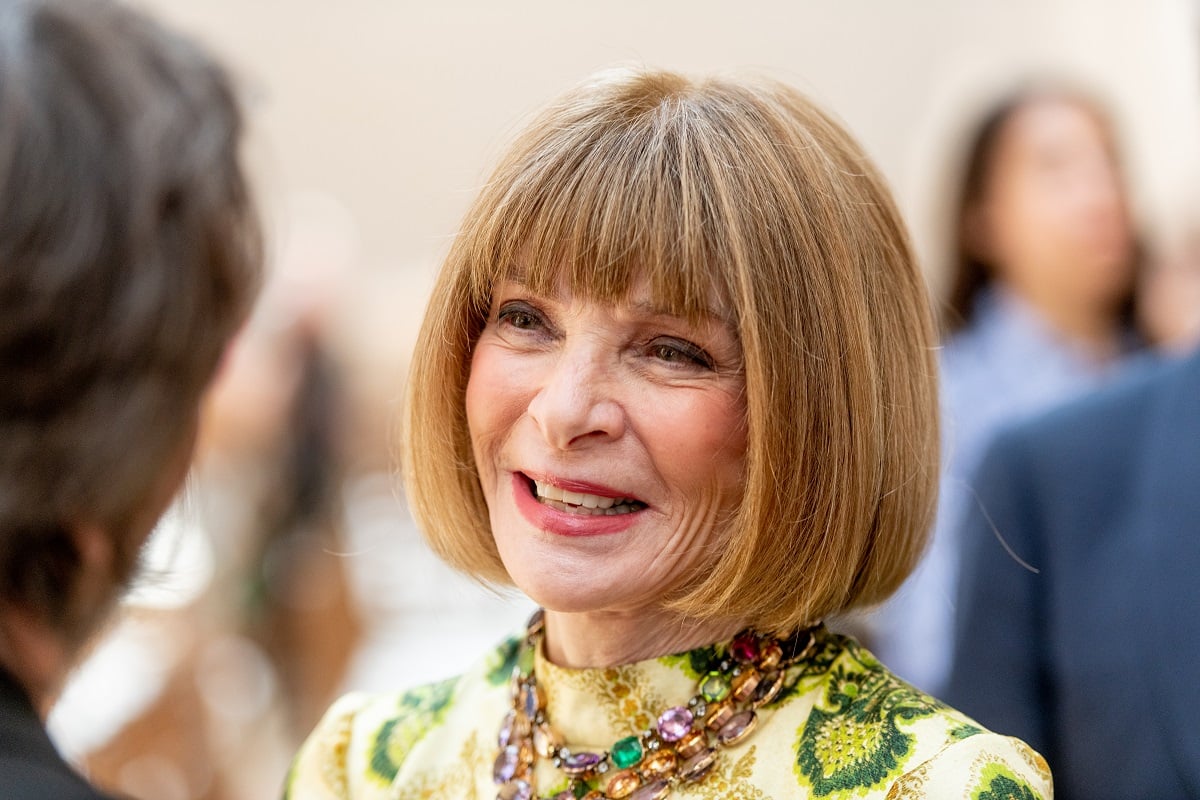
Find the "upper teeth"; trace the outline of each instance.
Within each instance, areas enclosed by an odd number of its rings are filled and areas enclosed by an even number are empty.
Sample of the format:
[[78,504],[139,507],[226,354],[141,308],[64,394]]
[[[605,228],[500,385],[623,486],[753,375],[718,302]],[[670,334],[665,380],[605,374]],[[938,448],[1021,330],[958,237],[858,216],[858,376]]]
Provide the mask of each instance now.
[[534,480],[538,497],[590,508],[606,509],[626,501],[622,498],[604,497],[596,495],[567,491],[553,485]]

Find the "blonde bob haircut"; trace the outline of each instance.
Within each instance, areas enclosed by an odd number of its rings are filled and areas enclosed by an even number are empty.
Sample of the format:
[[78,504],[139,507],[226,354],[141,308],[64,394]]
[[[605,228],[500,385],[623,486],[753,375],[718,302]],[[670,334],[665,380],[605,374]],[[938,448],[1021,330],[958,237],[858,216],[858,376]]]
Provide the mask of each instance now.
[[473,456],[464,398],[473,346],[484,326],[497,280],[516,273],[535,292],[548,292],[565,284],[575,295],[601,302],[619,302],[637,281],[647,281],[654,304],[695,320],[716,302],[727,312],[743,349],[747,443],[744,494],[724,534],[726,540],[662,604],[693,619],[738,619],[766,631],[784,631],[840,611],[881,602],[903,582],[923,550],[935,502],[938,456],[934,330],[925,287],[896,208],[880,175],[844,128],[794,89],[770,80],[691,79],[669,72],[619,68],[597,74],[552,103],[521,133],[471,206],[443,264],[421,331],[411,370],[404,446],[405,478],[413,512],[435,551],[448,563],[490,585],[512,584],[494,542]]

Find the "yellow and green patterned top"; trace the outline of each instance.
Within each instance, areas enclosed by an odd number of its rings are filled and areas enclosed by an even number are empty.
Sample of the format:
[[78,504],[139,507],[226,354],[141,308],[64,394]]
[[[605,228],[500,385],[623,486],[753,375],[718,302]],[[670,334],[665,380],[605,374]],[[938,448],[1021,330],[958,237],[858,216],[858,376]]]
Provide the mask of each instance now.
[[[815,652],[796,669],[795,682],[761,712],[758,727],[745,741],[722,751],[715,770],[697,784],[679,784],[671,800],[782,800],[786,798],[929,798],[963,800],[1049,800],[1053,794],[1050,771],[1044,759],[1022,741],[985,731],[970,719],[897,679],[854,640],[820,629]],[[287,800],[414,800],[418,798],[493,800],[498,792],[493,777],[499,726],[511,706],[510,679],[521,639],[512,637],[464,676],[399,694],[347,696],[333,706],[300,751],[287,780]],[[650,728],[662,710],[684,703],[695,693],[697,682],[724,653],[721,645],[614,668],[574,670],[557,667],[536,654],[534,667],[555,727],[573,749],[603,751],[619,739]],[[540,759],[535,769],[538,794],[545,797],[567,787],[565,776],[550,763]]]

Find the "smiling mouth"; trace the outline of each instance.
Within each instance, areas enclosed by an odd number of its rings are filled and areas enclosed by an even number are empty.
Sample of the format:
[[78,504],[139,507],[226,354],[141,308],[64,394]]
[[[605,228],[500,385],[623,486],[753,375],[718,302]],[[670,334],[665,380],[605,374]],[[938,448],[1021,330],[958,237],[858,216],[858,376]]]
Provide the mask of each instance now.
[[539,503],[563,512],[584,516],[615,516],[632,513],[647,508],[647,504],[631,498],[615,498],[570,491],[545,483],[527,478],[530,491]]

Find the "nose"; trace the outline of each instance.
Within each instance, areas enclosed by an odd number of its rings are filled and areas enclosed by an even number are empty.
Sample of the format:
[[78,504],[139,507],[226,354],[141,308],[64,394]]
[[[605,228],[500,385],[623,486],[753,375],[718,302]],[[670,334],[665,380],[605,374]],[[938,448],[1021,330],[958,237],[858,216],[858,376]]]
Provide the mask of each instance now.
[[1086,180],[1082,181],[1079,189],[1077,209],[1081,220],[1093,235],[1102,236],[1107,240],[1117,237],[1124,239],[1127,232],[1124,201],[1119,177],[1110,165],[1104,164],[1093,169]]
[[1089,155],[1083,154],[1079,155],[1076,167],[1074,185],[1075,195],[1083,207],[1100,212],[1119,212],[1123,206],[1122,182],[1117,166],[1107,152],[1096,152]]
[[570,450],[619,439],[626,428],[624,410],[616,392],[617,378],[598,352],[585,346],[564,350],[546,370],[527,411],[547,443],[557,450]]

